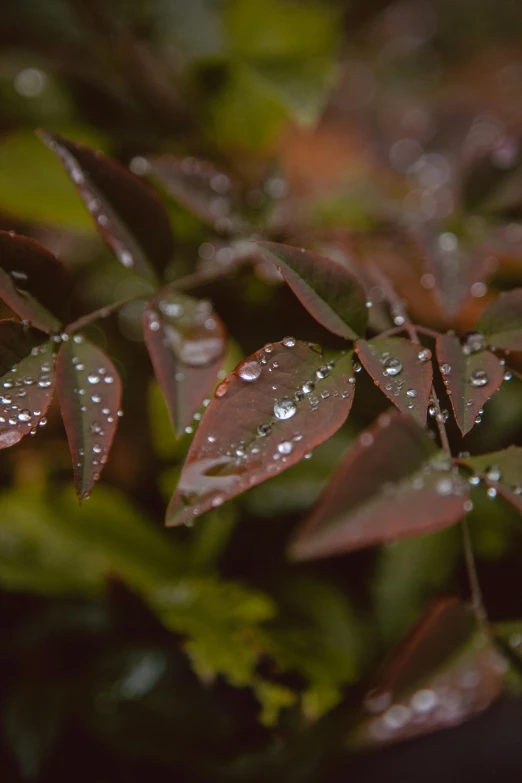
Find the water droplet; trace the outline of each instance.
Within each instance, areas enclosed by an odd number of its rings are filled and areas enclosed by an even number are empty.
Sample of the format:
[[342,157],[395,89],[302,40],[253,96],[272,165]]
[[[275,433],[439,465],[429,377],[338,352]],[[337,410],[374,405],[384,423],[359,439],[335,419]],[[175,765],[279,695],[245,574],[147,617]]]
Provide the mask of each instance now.
[[31,419],[31,414],[29,410],[22,410],[18,415],[18,420],[22,422],[29,422]]
[[385,376],[396,376],[401,373],[403,368],[402,364],[399,359],[391,357],[388,358],[383,361],[384,371]]
[[317,378],[319,379],[323,379],[327,377],[330,373],[330,369],[326,366],[322,366],[317,369],[316,374]]
[[90,384],[94,385],[98,383],[99,383],[100,379],[99,375],[92,373],[91,373],[87,376],[87,380]]
[[434,691],[427,689],[422,689],[416,692],[415,692],[410,701],[411,707],[413,711],[421,714],[429,712],[437,705],[437,697]]
[[477,387],[482,387],[487,385],[489,379],[487,373],[483,370],[474,370],[471,375],[470,381],[472,386]]
[[52,383],[50,379],[42,378],[37,382],[38,387],[42,388],[46,388],[51,387]]
[[511,371],[510,370],[506,370],[504,373],[503,377],[504,381],[509,381],[511,380],[513,376]]
[[356,360],[354,360],[352,364],[352,365],[354,372],[358,373],[359,372],[362,370],[362,366],[361,363]]
[[291,348],[295,347],[296,343],[296,342],[295,338],[291,337],[285,337],[282,342],[285,347]]
[[502,472],[499,466],[495,465],[491,465],[487,470],[486,474],[486,478],[490,481],[496,483],[500,481],[502,477]]
[[415,398],[417,395],[417,391],[414,389],[408,389],[406,393],[408,397],[413,398]]
[[469,484],[473,486],[478,486],[480,483],[480,477],[477,475],[471,475],[468,479]]
[[274,403],[274,414],[277,418],[281,420],[285,420],[293,417],[297,409],[294,401],[287,397],[285,397],[278,400]]
[[272,430],[271,425],[269,424],[262,424],[257,427],[257,431],[258,435],[262,436],[267,436],[271,434]]
[[91,398],[92,402],[96,403],[100,403],[101,401],[101,397],[98,395],[92,395]]
[[451,367],[448,363],[444,363],[440,365],[440,370],[442,374],[442,375],[446,376],[447,375],[451,372]]
[[449,412],[447,410],[443,410],[436,414],[436,420],[440,423],[441,423],[445,424],[448,420],[449,416]]
[[409,720],[411,715],[410,709],[404,705],[398,704],[392,706],[386,710],[382,719],[384,725],[391,730],[397,730],[403,728]]
[[221,382],[217,387],[215,391],[215,396],[219,398],[223,397],[226,393],[228,389],[228,385],[227,382]]
[[312,381],[308,381],[303,384],[302,389],[303,393],[306,394],[310,394],[315,388],[315,383]]
[[428,407],[428,413],[430,417],[434,417],[436,415],[437,409],[434,403],[430,403]]
[[418,352],[417,357],[419,361],[424,362],[431,360],[432,356],[432,351],[427,348],[423,348]]
[[473,333],[468,335],[462,347],[462,350],[465,355],[470,355],[478,352],[486,348],[487,342],[485,338],[482,334],[477,333]]
[[239,369],[239,375],[241,379],[247,382],[251,382],[257,380],[261,374],[262,368],[260,364],[255,360],[249,360],[242,363]]
[[94,453],[98,454],[102,452],[103,449],[100,443],[95,443],[92,448],[93,453]]
[[496,497],[497,496],[497,492],[496,488],[492,487],[489,487],[487,490],[487,496],[492,499]]
[[279,453],[287,455],[291,453],[293,449],[293,444],[289,441],[284,441],[280,443],[279,443],[277,447]]
[[103,379],[106,384],[111,384],[114,382],[114,378],[112,376],[108,375],[106,375]]
[[47,419],[46,417],[42,417],[38,423],[38,425],[43,427],[44,426],[47,424]]

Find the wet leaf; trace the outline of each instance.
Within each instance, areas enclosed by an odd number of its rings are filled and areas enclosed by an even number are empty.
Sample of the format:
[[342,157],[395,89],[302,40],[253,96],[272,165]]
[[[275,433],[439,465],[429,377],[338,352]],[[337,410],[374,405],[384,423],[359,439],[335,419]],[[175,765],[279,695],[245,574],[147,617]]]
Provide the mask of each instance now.
[[157,195],[150,186],[117,162],[84,145],[73,142],[61,136],[41,131],[40,135],[45,144],[57,155],[72,180],[91,215],[100,234],[124,266],[148,277],[155,271],[161,273],[169,262],[173,249],[173,239],[168,216]]
[[33,431],[39,425],[45,425],[45,415],[52,399],[54,383],[54,367],[53,344],[42,333],[26,328],[16,321],[0,321],[0,449],[15,445],[21,438]]
[[62,344],[57,358],[57,391],[72,458],[76,490],[80,501],[88,497],[107,460],[117,426],[121,397],[121,381],[113,364],[101,350],[79,336],[75,336]]
[[376,424],[361,434],[357,442],[348,452],[309,517],[298,531],[290,550],[291,559],[302,560],[335,555],[398,539],[421,535],[448,527],[456,522],[465,514],[468,497],[468,484],[451,470],[449,459],[437,449],[432,439],[411,418],[394,412],[380,416]]
[[378,339],[368,341],[360,340],[356,342],[356,351],[363,365],[376,384],[397,407],[401,412],[409,414],[422,426],[426,423],[427,408],[432,382],[431,351],[404,338]]
[[320,255],[305,250],[271,242],[259,242],[258,245],[267,259],[277,267],[290,287],[303,305],[317,321],[333,333],[349,339],[355,339],[365,332],[368,319],[365,295],[363,290],[357,281],[343,265]]
[[470,431],[476,423],[476,419],[484,405],[501,386],[504,375],[504,369],[499,359],[487,350],[480,350],[470,353],[465,352],[466,345],[462,345],[457,337],[447,334],[437,338],[436,347],[439,366],[452,406],[458,426],[464,436]]
[[512,446],[504,450],[462,460],[471,469],[485,480],[489,487],[489,493],[492,498],[496,491],[522,514],[522,448]]
[[39,329],[49,332],[60,326],[60,322],[67,319],[70,296],[71,283],[67,270],[55,256],[34,240],[8,232],[0,231],[0,297],[10,308],[17,315]]
[[506,663],[487,638],[478,628],[471,608],[455,599],[444,599],[432,606],[410,633],[384,669],[374,688],[366,695],[365,706],[366,717],[358,728],[352,740],[358,746],[377,746],[400,741],[459,724],[485,710],[501,694]]
[[522,350],[522,287],[499,295],[486,309],[477,323],[477,331],[483,333],[489,344],[501,349],[518,351]]
[[179,158],[169,155],[146,159],[147,169],[161,184],[167,192],[210,226],[225,233],[236,231],[241,227],[241,220],[238,212],[240,205],[240,194],[236,185],[232,183],[228,175],[218,170],[209,162],[191,157]]
[[167,401],[172,423],[177,434],[181,434],[212,390],[216,381],[217,375],[223,364],[226,346],[224,326],[208,301],[197,300],[179,293],[170,285],[158,292],[144,311],[144,335],[156,376]]
[[180,524],[265,480],[298,462],[314,448],[326,440],[343,424],[351,408],[353,397],[353,384],[351,354],[338,354],[334,362],[327,363],[319,347],[287,337],[279,343],[269,344],[246,359],[218,386],[191,445],[178,486],[167,513],[167,525]]

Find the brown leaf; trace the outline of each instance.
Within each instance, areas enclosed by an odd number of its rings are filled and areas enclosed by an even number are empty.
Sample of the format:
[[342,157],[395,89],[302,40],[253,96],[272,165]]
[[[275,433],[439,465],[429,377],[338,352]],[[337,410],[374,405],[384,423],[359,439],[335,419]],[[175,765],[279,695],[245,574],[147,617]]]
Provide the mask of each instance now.
[[348,452],[309,517],[298,531],[290,550],[291,559],[302,560],[331,556],[398,539],[421,535],[448,527],[458,521],[466,512],[469,489],[467,483],[451,470],[451,463],[444,453],[438,450],[429,435],[418,426],[411,417],[394,412],[380,416],[376,424],[361,434],[357,442]]
[[178,486],[167,513],[167,525],[180,524],[265,480],[298,462],[314,448],[329,438],[344,422],[352,406],[354,378],[352,374],[351,354],[338,354],[334,361],[327,363],[319,347],[289,337],[280,342],[269,344],[246,359],[219,385],[191,445]]
[[58,355],[56,371],[57,391],[72,458],[76,491],[80,500],[88,498],[94,484],[99,477],[110,451],[120,413],[121,393],[121,381],[113,364],[99,348],[77,335],[62,344]]
[[179,435],[192,420],[194,414],[201,406],[205,398],[211,393],[224,360],[226,343],[224,326],[208,301],[199,301],[179,293],[173,286],[167,286],[159,291],[149,303],[144,313],[144,335],[155,373],[166,399],[175,432]]
[[377,338],[369,341],[357,340],[356,351],[363,365],[376,384],[397,407],[401,412],[409,414],[421,425],[425,425],[427,408],[432,382],[431,351],[404,338],[395,338],[381,339]]
[[435,604],[412,630],[391,660],[385,667],[374,688],[367,694],[365,701],[366,714],[351,740],[357,746],[378,746],[401,741],[459,724],[485,710],[501,693],[506,666],[505,661],[477,626],[471,608],[455,599],[442,599]]
[[436,348],[438,361],[441,372],[452,406],[458,426],[464,436],[473,428],[476,418],[484,405],[501,386],[504,375],[504,369],[499,359],[490,352],[485,350],[466,352],[466,345],[473,344],[469,342],[463,346],[457,337],[448,334],[437,337]]

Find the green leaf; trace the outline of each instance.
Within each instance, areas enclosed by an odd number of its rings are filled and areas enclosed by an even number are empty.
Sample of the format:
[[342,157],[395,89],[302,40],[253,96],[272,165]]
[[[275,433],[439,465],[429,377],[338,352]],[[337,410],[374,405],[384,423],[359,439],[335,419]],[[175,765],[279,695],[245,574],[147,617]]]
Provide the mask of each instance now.
[[509,292],[500,294],[486,309],[477,323],[476,329],[485,336],[489,344],[501,349],[517,351],[522,350],[522,289],[515,289]]
[[319,323],[334,333],[348,339],[355,339],[365,332],[368,318],[365,295],[358,282],[342,264],[306,250],[271,242],[259,242],[258,245],[267,259],[277,267],[302,304]]
[[385,339],[376,338],[369,341],[357,340],[356,351],[364,367],[375,383],[401,412],[411,415],[421,426],[425,425],[429,398],[432,384],[431,351],[406,339],[397,337]]
[[476,418],[485,404],[500,387],[504,377],[504,368],[499,359],[490,352],[482,350],[471,353],[466,353],[457,337],[447,334],[437,338],[436,344],[437,356],[441,372],[452,406],[459,429],[464,436],[472,429],[476,422]]
[[398,539],[417,536],[443,529],[457,522],[465,514],[468,497],[468,484],[451,470],[451,463],[443,452],[438,451],[432,440],[410,417],[396,413],[382,415],[373,427],[362,433],[357,443],[348,452],[310,515],[298,531],[291,546],[290,555],[295,561],[331,556]]

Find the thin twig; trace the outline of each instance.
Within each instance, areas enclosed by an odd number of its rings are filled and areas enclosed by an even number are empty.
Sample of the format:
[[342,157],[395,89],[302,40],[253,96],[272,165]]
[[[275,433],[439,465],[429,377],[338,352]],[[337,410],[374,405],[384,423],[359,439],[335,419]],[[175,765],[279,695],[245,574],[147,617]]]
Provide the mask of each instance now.
[[[467,518],[465,515],[461,521],[461,527],[464,555],[471,596],[471,603],[478,625],[489,636],[489,631],[486,612],[484,606]],[[416,344],[420,344],[418,332],[438,337],[438,333],[419,327],[413,324],[402,302],[390,281],[375,264],[372,264],[371,273],[375,280],[383,289],[391,307],[394,318],[400,318],[402,322],[399,327],[402,331],[406,331],[411,341]],[[431,394],[432,403],[435,407],[435,418],[442,447],[453,462],[453,457],[439,400],[434,386],[432,383]]]

